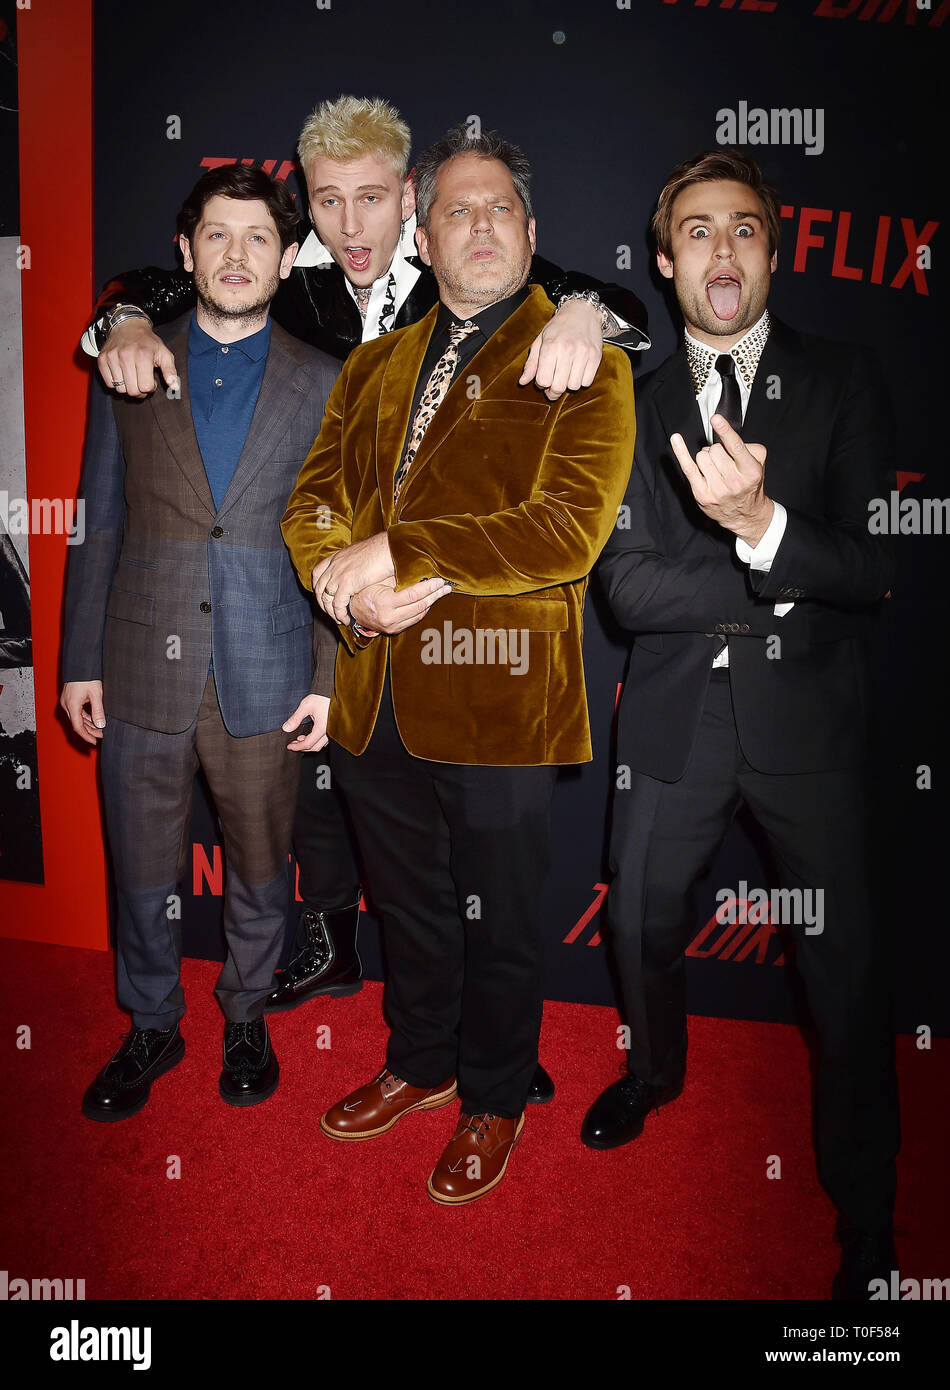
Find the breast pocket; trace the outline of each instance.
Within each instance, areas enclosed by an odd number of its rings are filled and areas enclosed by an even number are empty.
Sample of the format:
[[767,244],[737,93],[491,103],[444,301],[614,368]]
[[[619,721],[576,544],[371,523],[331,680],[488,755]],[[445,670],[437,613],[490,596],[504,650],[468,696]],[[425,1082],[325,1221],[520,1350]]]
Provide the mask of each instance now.
[[272,623],[274,635],[279,636],[308,625],[313,621],[313,611],[308,601],[295,601],[276,606],[272,610]]
[[487,629],[520,629],[535,632],[563,632],[569,628],[568,603],[562,599],[542,599],[531,596],[492,596],[477,599],[475,606],[475,622],[477,627]]
[[510,425],[540,425],[546,422],[553,407],[540,401],[520,400],[484,399],[473,402],[469,417],[474,422],[498,422]]

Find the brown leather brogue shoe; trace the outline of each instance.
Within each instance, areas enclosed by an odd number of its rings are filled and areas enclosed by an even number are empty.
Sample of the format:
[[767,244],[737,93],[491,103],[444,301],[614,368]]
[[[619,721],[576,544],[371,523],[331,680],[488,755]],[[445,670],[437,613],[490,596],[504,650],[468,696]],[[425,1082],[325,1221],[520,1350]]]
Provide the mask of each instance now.
[[485,1195],[500,1183],[505,1173],[511,1152],[520,1139],[524,1124],[524,1114],[517,1120],[486,1114],[469,1114],[462,1112],[457,1129],[428,1180],[427,1191],[436,1202],[453,1205],[469,1202]]
[[412,1111],[438,1108],[450,1103],[457,1095],[454,1078],[439,1086],[427,1089],[412,1086],[385,1068],[373,1081],[359,1088],[325,1113],[320,1122],[322,1131],[332,1138],[342,1140],[367,1140],[387,1132],[406,1114]]

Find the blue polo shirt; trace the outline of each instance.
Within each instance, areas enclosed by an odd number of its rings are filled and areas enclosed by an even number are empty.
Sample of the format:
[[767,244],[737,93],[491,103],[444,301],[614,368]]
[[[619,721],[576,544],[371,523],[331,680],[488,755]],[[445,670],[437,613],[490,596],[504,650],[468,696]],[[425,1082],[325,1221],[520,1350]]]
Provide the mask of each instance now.
[[270,340],[271,322],[269,318],[263,328],[238,342],[221,344],[203,330],[193,315],[189,330],[188,361],[188,386],[194,428],[216,508],[220,508],[238,462],[256,405],[264,373]]

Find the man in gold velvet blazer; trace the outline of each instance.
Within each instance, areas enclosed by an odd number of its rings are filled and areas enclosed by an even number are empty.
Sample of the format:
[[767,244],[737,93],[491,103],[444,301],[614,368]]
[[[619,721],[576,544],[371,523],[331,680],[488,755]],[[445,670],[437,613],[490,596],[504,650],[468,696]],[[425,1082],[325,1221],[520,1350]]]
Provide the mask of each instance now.
[[322,1116],[323,1132],[338,1140],[365,1140],[390,1130],[405,1114],[462,1100],[459,1124],[428,1180],[429,1196],[448,1205],[472,1201],[498,1185],[523,1127],[525,1101],[535,1068],[542,1012],[538,898],[549,861],[549,815],[557,765],[591,759],[582,652],[582,611],[588,574],[609,536],[629,476],[635,431],[631,372],[624,351],[607,345],[600,366],[579,367],[570,392],[554,402],[521,381],[526,350],[555,309],[540,288],[526,284],[535,241],[527,163],[519,150],[492,134],[473,141],[460,128],[425,152],[417,167],[420,254],[438,278],[441,302],[418,324],[363,345],[348,358],[284,518],[283,531],[299,575],[342,629],[329,722],[332,772],[352,811],[372,898],[383,920],[388,970],[386,1008],[391,1030],[385,1069]]

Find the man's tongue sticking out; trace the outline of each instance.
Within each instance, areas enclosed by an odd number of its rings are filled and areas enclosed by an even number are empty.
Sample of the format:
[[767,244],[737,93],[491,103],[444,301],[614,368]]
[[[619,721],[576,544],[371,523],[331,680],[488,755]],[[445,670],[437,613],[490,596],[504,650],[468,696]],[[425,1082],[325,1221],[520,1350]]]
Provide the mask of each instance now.
[[716,317],[721,320],[728,321],[734,318],[738,312],[741,287],[737,279],[731,275],[723,274],[707,283],[707,295]]

